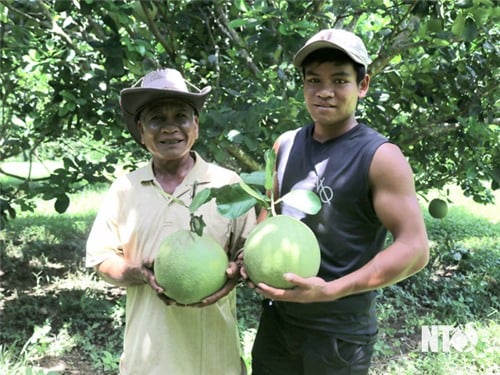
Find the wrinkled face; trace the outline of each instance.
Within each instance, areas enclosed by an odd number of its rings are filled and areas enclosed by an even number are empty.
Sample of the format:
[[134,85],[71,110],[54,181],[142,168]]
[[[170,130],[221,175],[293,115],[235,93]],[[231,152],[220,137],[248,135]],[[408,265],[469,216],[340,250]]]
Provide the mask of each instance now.
[[319,63],[315,62],[308,65],[304,71],[304,97],[307,108],[315,124],[322,126],[343,125],[354,119],[358,98],[364,97],[368,89],[369,78],[367,75],[359,85],[356,81],[356,72],[353,65],[349,63],[325,62]]
[[193,107],[182,101],[171,99],[163,99],[147,105],[141,113],[138,123],[139,130],[141,137],[141,141],[148,150],[152,153],[154,157],[166,160],[177,160],[187,155],[198,137],[198,118]]

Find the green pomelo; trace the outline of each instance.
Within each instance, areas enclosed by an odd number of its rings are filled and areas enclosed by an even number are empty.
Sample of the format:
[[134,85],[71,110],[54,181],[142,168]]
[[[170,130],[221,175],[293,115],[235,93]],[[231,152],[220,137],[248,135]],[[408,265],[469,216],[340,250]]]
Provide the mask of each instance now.
[[429,203],[428,210],[431,216],[435,218],[441,219],[445,217],[447,215],[448,209],[447,203],[443,200],[438,198],[435,198]]
[[311,229],[299,220],[289,216],[278,215],[269,218],[258,224],[250,233],[244,245],[244,266],[251,281],[255,284],[262,282],[271,286],[284,289],[292,288],[294,285],[284,280],[283,275],[290,272],[303,277],[309,277],[316,276],[319,270],[321,257],[319,245],[315,236]]
[[158,284],[164,288],[164,293],[170,298],[181,304],[189,304],[196,303],[220,289],[226,281],[226,270],[228,266],[228,258],[222,247],[209,235],[200,236],[187,230],[180,230],[168,236],[162,241],[154,263],[154,273]]

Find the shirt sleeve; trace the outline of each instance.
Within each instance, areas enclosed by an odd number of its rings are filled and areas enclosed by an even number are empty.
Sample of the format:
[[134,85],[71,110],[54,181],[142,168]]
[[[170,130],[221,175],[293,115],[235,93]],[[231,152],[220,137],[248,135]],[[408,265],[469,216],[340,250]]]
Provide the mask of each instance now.
[[85,266],[88,267],[94,267],[101,263],[108,258],[116,254],[124,255],[121,248],[118,228],[116,216],[118,211],[119,203],[119,198],[112,186],[106,195],[96,217],[87,240]]

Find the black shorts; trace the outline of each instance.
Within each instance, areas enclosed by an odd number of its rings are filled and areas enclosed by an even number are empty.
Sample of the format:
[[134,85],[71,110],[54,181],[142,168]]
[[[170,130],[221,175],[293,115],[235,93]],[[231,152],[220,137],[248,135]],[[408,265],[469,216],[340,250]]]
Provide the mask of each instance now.
[[267,301],[264,305],[259,326],[252,350],[252,375],[364,375],[368,373],[376,337],[367,337],[357,342],[350,337],[336,335],[291,325],[279,318],[273,305]]

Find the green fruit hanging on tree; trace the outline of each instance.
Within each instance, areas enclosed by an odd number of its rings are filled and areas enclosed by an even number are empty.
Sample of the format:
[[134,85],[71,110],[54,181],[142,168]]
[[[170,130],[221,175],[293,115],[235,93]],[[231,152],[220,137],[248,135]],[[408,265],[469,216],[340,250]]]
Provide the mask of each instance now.
[[447,203],[443,200],[438,198],[436,198],[430,201],[428,208],[429,214],[433,217],[439,219],[445,218],[448,212],[448,207]]

